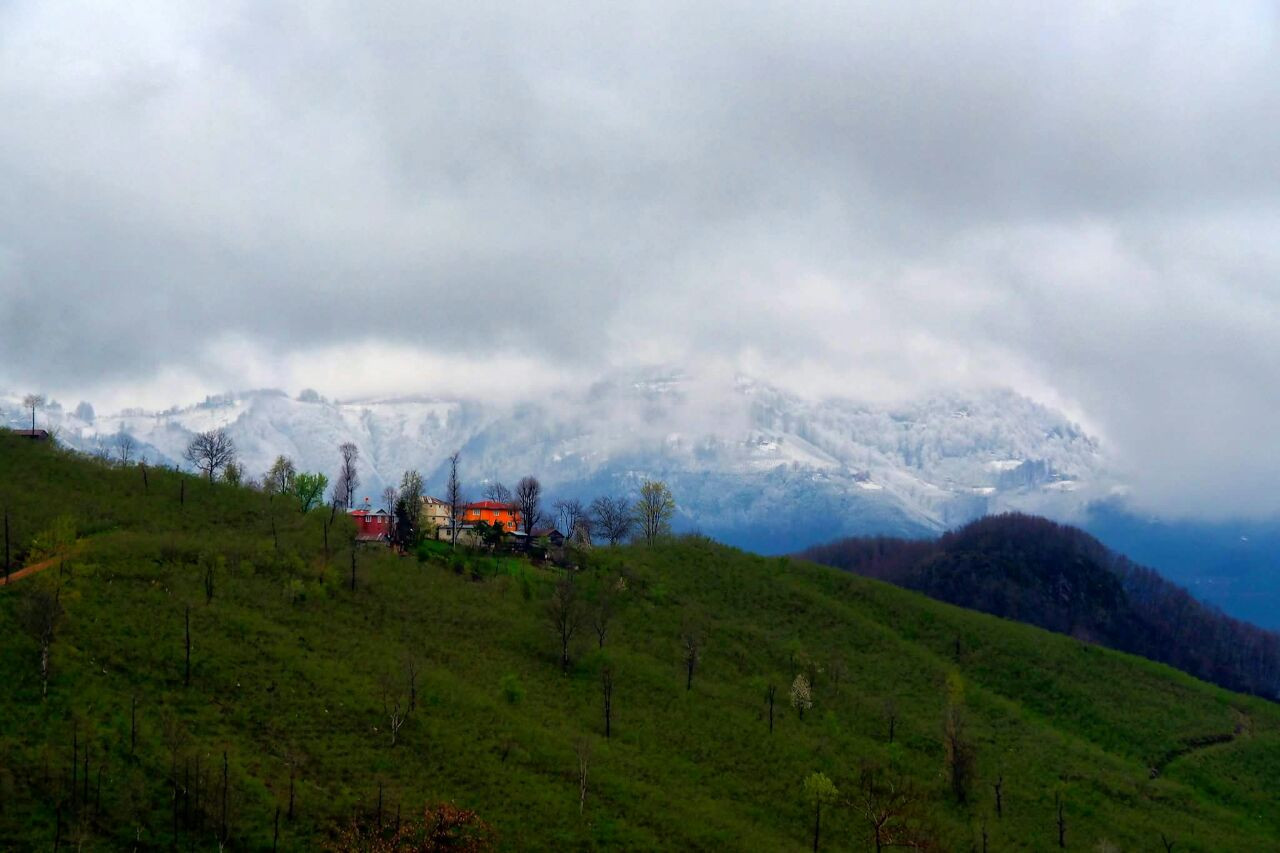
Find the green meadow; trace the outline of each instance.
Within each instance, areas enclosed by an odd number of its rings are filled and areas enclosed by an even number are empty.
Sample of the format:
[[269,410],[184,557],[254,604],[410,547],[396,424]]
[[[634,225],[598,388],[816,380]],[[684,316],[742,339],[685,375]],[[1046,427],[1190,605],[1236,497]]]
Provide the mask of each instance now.
[[[302,514],[290,500],[158,469],[120,468],[0,433],[0,508],[7,510],[14,566],[51,558],[51,567],[0,589],[0,849],[316,849],[349,845],[353,824],[369,838],[444,802],[474,813],[497,849],[812,849],[817,806],[806,780],[824,773],[836,791],[820,804],[820,849],[874,850],[873,822],[889,810],[881,835],[939,850],[1057,850],[1113,850],[1252,851],[1280,849],[1280,709],[1266,701],[1225,691],[1153,663],[813,564],[753,556],[698,537],[573,553],[574,569],[427,544],[408,556],[352,543],[349,522],[325,509]],[[35,612],[52,598],[57,606],[45,696]],[[565,668],[556,614],[575,627]],[[810,683],[807,710],[791,701],[798,675]],[[613,686],[606,738],[603,681],[607,671]]]

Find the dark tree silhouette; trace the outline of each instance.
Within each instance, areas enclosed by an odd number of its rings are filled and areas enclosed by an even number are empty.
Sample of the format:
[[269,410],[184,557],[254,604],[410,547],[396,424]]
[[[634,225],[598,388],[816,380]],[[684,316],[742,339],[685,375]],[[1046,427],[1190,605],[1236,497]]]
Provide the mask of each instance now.
[[635,524],[635,515],[633,505],[624,498],[601,496],[593,500],[590,506],[590,515],[595,531],[612,545],[616,545],[628,538]]
[[525,534],[525,548],[532,546],[533,532],[541,521],[541,486],[538,480],[532,476],[525,476],[518,482],[515,494],[515,501],[518,506]]
[[218,472],[236,459],[236,449],[234,443],[224,430],[220,428],[195,434],[186,447],[184,457],[206,475],[211,484]]

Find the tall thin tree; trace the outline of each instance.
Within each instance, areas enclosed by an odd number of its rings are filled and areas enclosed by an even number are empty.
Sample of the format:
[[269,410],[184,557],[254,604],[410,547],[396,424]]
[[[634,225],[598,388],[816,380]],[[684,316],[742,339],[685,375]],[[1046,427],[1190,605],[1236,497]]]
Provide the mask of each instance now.
[[450,512],[450,532],[451,546],[456,548],[459,530],[462,521],[461,517],[466,503],[458,470],[460,458],[460,451],[455,451],[449,458],[449,473],[446,488],[446,499]]
[[525,476],[518,482],[515,494],[515,501],[518,506],[522,525],[525,533],[525,548],[532,546],[533,533],[541,519],[541,484],[534,476]]

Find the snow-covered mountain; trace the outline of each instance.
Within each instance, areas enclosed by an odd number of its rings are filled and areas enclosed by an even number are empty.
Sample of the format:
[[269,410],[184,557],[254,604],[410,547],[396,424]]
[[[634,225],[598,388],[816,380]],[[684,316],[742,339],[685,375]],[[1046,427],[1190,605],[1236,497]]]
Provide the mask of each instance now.
[[[375,497],[410,467],[425,473],[430,489],[440,489],[447,455],[460,449],[464,479],[475,496],[493,478],[510,483],[528,472],[540,477],[550,495],[584,497],[632,492],[642,477],[667,480],[679,503],[679,524],[742,546],[774,553],[851,533],[929,534],[992,511],[1014,508],[1068,518],[1117,488],[1099,443],[1062,415],[1010,391],[931,399],[896,407],[874,407],[836,398],[814,403],[744,377],[720,383],[675,373],[624,376],[526,403],[418,398],[330,402],[309,391],[296,399],[274,390],[222,395],[193,406],[161,412],[131,410],[97,417],[85,403],[70,411],[54,403],[37,413],[39,423],[57,429],[61,441],[86,451],[109,452],[120,431],[137,439],[140,453],[159,463],[178,464],[192,432],[227,427],[250,474],[262,473],[279,453],[292,457],[302,469],[335,472],[340,442],[353,441],[361,449],[359,494]],[[0,409],[11,426],[21,426],[26,418],[16,395],[0,395]]]

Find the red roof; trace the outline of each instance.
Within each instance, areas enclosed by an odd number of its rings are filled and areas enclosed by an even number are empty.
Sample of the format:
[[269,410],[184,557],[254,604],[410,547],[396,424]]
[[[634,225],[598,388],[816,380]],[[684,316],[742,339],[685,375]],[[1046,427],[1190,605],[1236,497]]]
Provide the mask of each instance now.
[[512,505],[496,501],[487,500],[478,502],[470,503],[465,505],[464,509],[471,510],[498,510],[515,511]]

